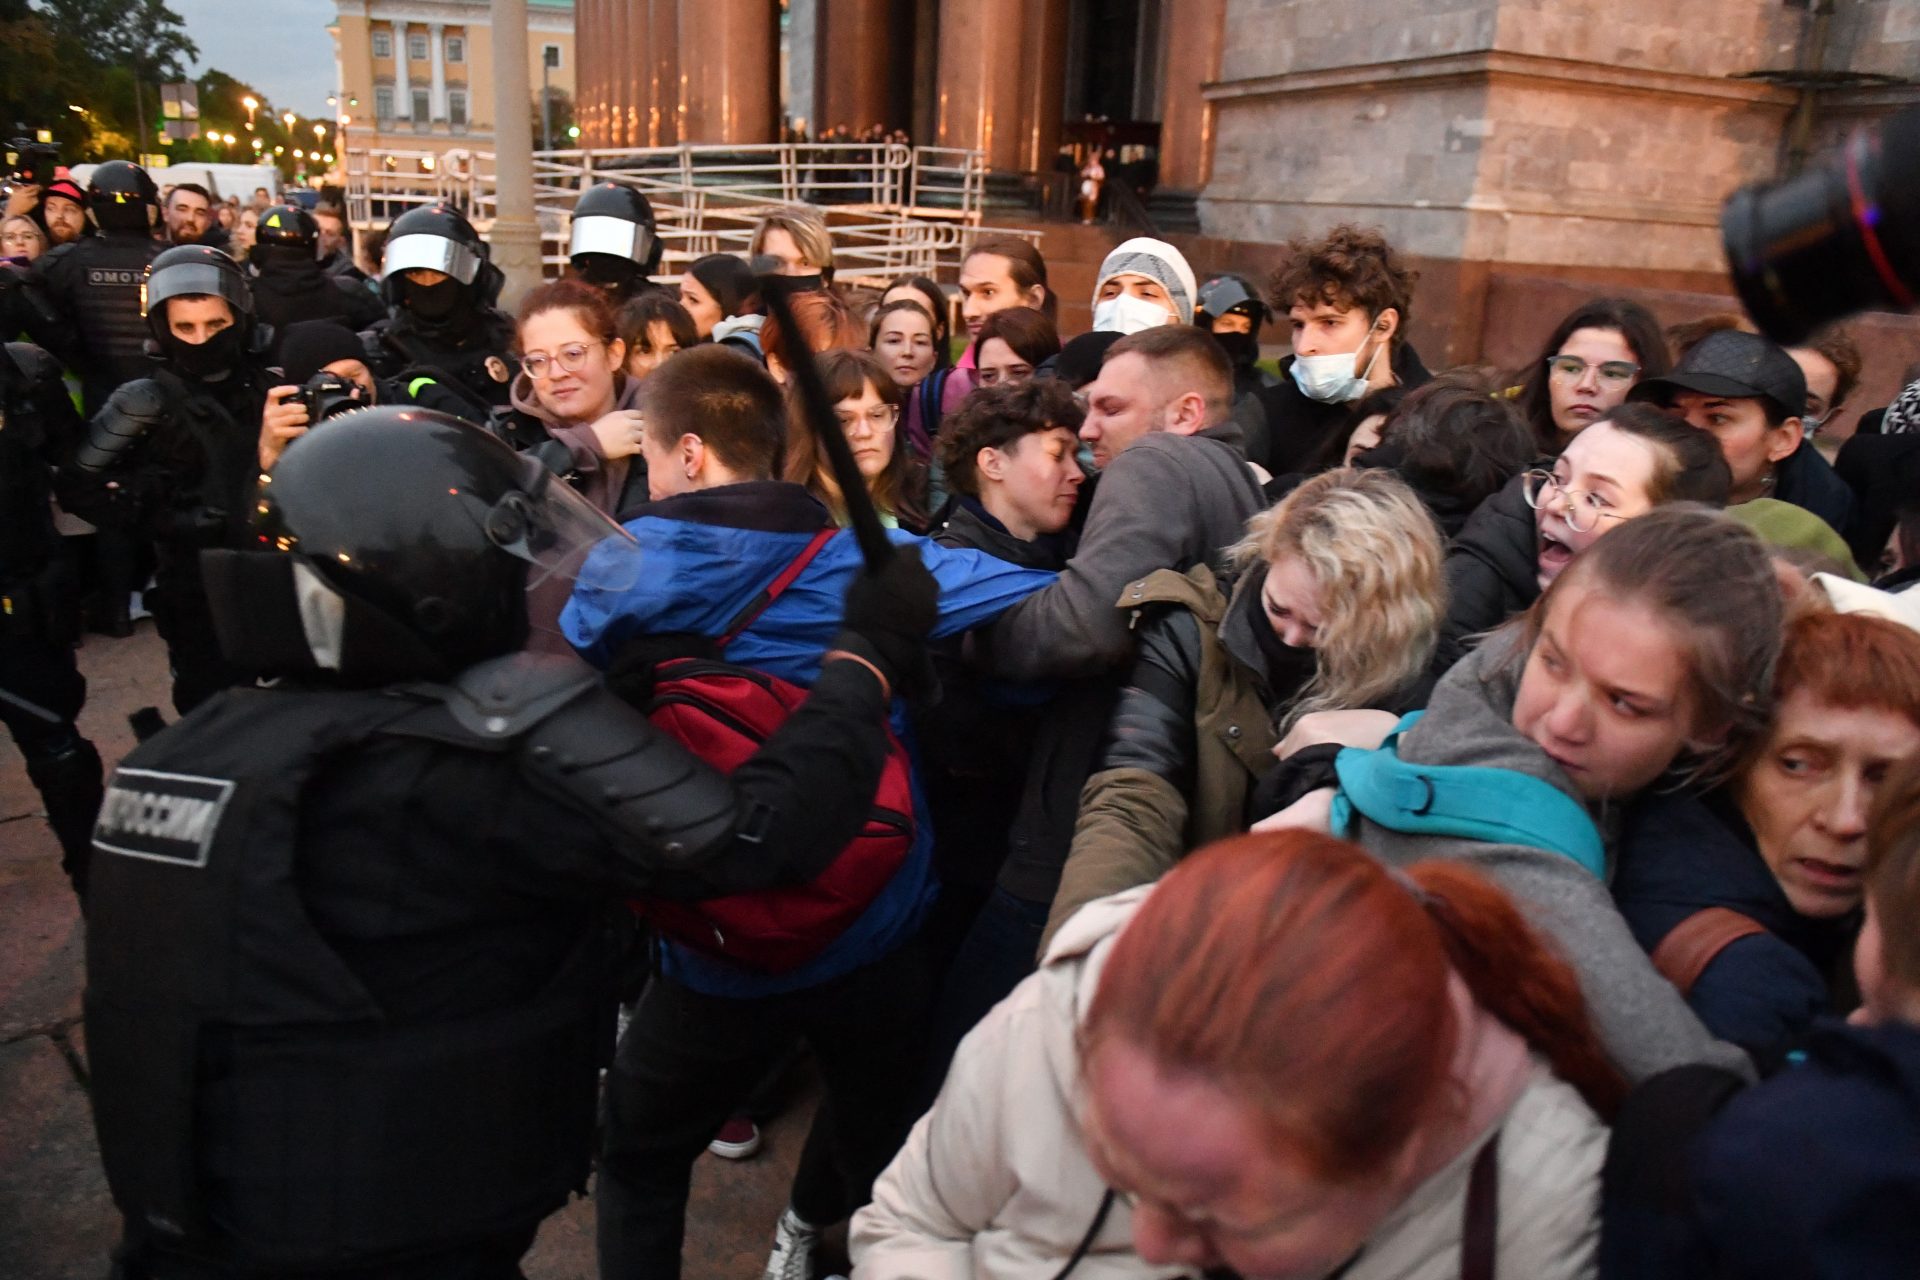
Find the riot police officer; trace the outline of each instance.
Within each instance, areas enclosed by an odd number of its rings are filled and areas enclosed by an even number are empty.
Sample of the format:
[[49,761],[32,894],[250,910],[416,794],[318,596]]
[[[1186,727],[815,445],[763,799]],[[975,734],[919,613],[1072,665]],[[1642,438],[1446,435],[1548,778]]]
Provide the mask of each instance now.
[[268,207],[259,217],[255,245],[247,256],[256,320],[271,327],[275,337],[271,357],[278,357],[279,343],[289,326],[300,321],[335,319],[348,323],[356,332],[381,322],[386,311],[369,291],[343,279],[327,275],[318,259],[319,224],[311,213],[291,205]]
[[446,203],[411,210],[394,221],[386,243],[380,292],[390,309],[389,318],[364,333],[369,364],[376,376],[406,385],[423,376],[433,378],[444,392],[457,393],[463,402],[458,416],[483,423],[495,408],[506,408],[517,363],[512,357],[514,319],[494,306],[505,279],[488,259],[486,246],[465,217]]
[[38,346],[10,342],[0,356],[0,717],[20,750],[63,852],[62,865],[79,893],[84,894],[91,831],[101,796],[101,761],[92,743],[81,734],[75,722],[85,700],[86,684],[75,663],[73,646],[78,632],[77,585],[67,578],[49,505],[55,466],[72,452],[86,427],[74,408],[57,363]]
[[1194,325],[1208,329],[1226,350],[1234,369],[1234,418],[1244,433],[1248,458],[1264,464],[1270,452],[1270,428],[1264,403],[1255,393],[1259,388],[1277,386],[1278,378],[1258,368],[1260,331],[1273,314],[1254,282],[1242,275],[1226,273],[1211,277],[1200,286],[1195,307]]
[[714,773],[613,695],[578,660],[516,652],[529,630],[524,592],[559,573],[616,589],[640,570],[633,540],[544,467],[471,426],[429,411],[375,408],[336,417],[292,443],[261,495],[256,551],[209,551],[207,575],[227,652],[278,682],[228,691],[135,750],[111,778],[96,837],[85,1008],[97,1133],[109,1184],[127,1225],[122,1271],[130,1277],[511,1278],[541,1219],[585,1184],[595,1121],[596,1073],[611,1046],[609,908],[632,896],[700,899],[814,878],[860,830],[882,771],[889,683],[913,665],[935,616],[937,588],[915,555],[900,556],[850,589],[843,630],[805,702],[731,778]]
[[574,275],[603,292],[616,308],[643,290],[653,287],[648,278],[658,271],[663,248],[657,234],[654,213],[646,196],[633,187],[607,181],[587,189],[576,203],[570,222],[570,261]]
[[86,194],[90,215],[101,233],[53,248],[34,263],[29,285],[45,299],[45,313],[26,317],[27,332],[80,377],[84,412],[96,414],[119,385],[145,375],[147,367],[140,292],[148,267],[165,247],[152,237],[159,214],[158,190],[146,170],[124,160],[99,164],[90,177]]
[[237,678],[219,654],[201,585],[198,558],[202,548],[231,545],[244,536],[258,474],[257,445],[269,378],[260,351],[265,336],[253,322],[251,291],[238,264],[218,249],[196,245],[171,248],[155,259],[146,283],[146,322],[158,357],[144,377],[121,386],[94,417],[62,497],[66,508],[99,525],[135,531],[155,545],[155,589],[148,594],[150,608],[169,652],[175,707],[183,713]]

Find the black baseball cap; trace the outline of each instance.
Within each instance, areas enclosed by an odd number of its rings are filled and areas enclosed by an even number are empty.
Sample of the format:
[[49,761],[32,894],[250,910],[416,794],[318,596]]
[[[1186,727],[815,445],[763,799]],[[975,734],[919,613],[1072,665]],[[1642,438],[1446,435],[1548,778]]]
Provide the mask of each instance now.
[[1667,406],[1678,392],[1687,391],[1727,398],[1759,398],[1773,403],[1781,417],[1801,417],[1806,411],[1807,389],[1801,367],[1779,345],[1759,335],[1737,330],[1723,330],[1711,333],[1687,351],[1667,376],[1639,381],[1629,393],[1628,400]]

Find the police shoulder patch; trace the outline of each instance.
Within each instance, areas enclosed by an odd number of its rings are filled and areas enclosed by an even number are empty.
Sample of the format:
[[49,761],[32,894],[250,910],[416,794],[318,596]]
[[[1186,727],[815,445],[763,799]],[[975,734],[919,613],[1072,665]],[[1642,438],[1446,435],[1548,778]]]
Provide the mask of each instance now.
[[129,768],[116,769],[106,791],[94,833],[94,847],[105,852],[193,867],[204,867],[225,806],[235,787],[234,781]]

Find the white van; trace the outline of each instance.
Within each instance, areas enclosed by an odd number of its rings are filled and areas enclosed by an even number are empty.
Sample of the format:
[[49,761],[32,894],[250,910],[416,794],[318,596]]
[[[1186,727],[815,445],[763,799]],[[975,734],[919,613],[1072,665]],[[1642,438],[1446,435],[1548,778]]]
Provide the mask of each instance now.
[[[242,204],[249,203],[256,188],[265,187],[273,201],[278,202],[282,188],[280,173],[273,164],[184,163],[150,170],[156,184],[162,188],[185,182],[196,183],[207,188],[217,201],[236,195]],[[70,176],[84,188],[95,165],[81,164],[70,167]]]

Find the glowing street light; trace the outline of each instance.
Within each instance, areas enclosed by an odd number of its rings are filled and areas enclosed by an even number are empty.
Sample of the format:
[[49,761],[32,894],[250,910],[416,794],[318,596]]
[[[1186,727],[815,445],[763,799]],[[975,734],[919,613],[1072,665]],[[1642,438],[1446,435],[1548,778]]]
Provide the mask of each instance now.
[[322,140],[326,131],[327,126],[323,123],[316,122],[313,126],[313,132],[317,140]]
[[257,152],[262,150],[263,146],[263,140],[256,136],[251,141],[252,148]]
[[243,103],[248,113],[248,129],[252,128],[255,113],[261,104],[257,98],[250,95],[243,98]]
[[293,153],[294,157],[298,160],[305,160],[305,154],[304,150],[296,148]]
[[290,130],[294,127],[297,118],[294,112],[288,111],[282,114],[282,119],[287,129]]

